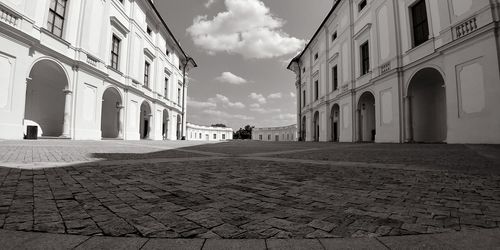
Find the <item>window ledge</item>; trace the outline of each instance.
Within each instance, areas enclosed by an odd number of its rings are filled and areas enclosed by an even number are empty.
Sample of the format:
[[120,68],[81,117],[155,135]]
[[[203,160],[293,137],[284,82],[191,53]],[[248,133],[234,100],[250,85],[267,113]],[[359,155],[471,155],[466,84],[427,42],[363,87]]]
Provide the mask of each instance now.
[[55,35],[51,32],[45,28],[40,28],[41,32],[47,35],[64,44],[69,47],[70,45],[71,47],[71,43],[67,41],[62,38]]
[[110,65],[108,65],[107,68],[112,71],[115,72],[115,73],[121,75],[119,76],[123,76],[123,73],[120,71],[114,68]]
[[429,38],[426,42],[425,42],[417,46],[415,46],[406,51],[405,54],[407,54],[411,53],[416,50],[417,50],[422,47],[424,47],[429,44],[429,43],[434,42],[434,37]]

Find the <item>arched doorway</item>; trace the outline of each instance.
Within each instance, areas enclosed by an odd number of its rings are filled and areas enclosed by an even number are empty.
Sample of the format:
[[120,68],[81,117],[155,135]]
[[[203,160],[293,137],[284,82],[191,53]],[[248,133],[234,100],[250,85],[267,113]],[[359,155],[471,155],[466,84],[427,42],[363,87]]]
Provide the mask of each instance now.
[[304,116],[302,120],[300,135],[301,138],[299,139],[302,141],[306,141],[306,117]]
[[331,140],[334,142],[339,142],[340,130],[340,108],[338,104],[334,104],[331,111],[331,136],[332,136]]
[[150,139],[150,134],[152,122],[151,118],[152,114],[150,106],[146,101],[144,101],[141,106],[140,123],[140,131],[141,139]]
[[[181,140],[182,138],[182,130],[181,132],[182,126],[182,120],[180,115],[177,115],[177,140]],[[209,140],[209,135],[207,135],[207,140]]]
[[105,90],[103,94],[102,103],[101,126],[101,132],[102,138],[115,139],[123,139],[123,119],[122,115],[123,111],[122,100],[120,93],[116,89],[111,87]]
[[315,112],[314,117],[313,128],[314,132],[314,140],[315,142],[319,142],[320,138],[320,133],[319,116],[319,111]]
[[41,60],[34,64],[30,72],[30,80],[27,85],[26,94],[24,122],[24,126],[34,126],[38,127],[38,136],[51,137],[70,137],[70,122],[71,100],[71,92],[68,88],[68,80],[63,68],[55,62],[51,60]]
[[406,116],[407,132],[407,141],[435,143],[438,142],[445,142],[447,137],[447,119],[445,82],[440,72],[433,68],[426,68],[417,72],[410,82],[408,88],[408,94],[406,98],[407,112]]
[[376,129],[375,106],[375,99],[374,95],[370,92],[364,92],[360,98],[358,104],[358,141],[363,142],[375,142]]
[[169,114],[167,110],[165,109],[163,112],[163,119],[162,128],[163,140],[167,140],[168,139],[169,119]]

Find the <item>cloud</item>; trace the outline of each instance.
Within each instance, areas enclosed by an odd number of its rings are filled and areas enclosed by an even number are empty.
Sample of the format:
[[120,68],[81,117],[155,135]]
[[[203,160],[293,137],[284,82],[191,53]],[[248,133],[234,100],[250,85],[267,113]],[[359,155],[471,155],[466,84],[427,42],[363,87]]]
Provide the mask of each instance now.
[[218,105],[214,102],[206,102],[196,101],[195,99],[188,97],[187,100],[187,104],[189,107],[201,109],[199,108],[216,108],[217,106]]
[[260,108],[260,104],[256,103],[252,104],[251,103],[250,108]]
[[207,100],[211,103],[222,103],[223,107],[235,108],[242,109],[246,107],[247,106],[240,102],[231,102],[228,97],[225,96],[217,93],[215,98],[210,98]]
[[279,120],[289,121],[292,122],[296,121],[297,117],[297,115],[295,114],[289,113],[287,114],[280,114],[274,117],[274,119]]
[[253,120],[256,118],[239,114],[234,115],[223,111],[217,110],[212,110],[208,109],[210,110],[204,110],[203,113],[220,118],[224,118],[228,119],[229,118],[233,118],[243,120]]
[[262,94],[252,93],[248,96],[252,99],[256,101],[261,104],[265,104],[267,101],[265,97]]
[[210,8],[212,4],[213,5],[216,1],[217,0],[209,0],[205,3],[205,7],[207,8]]
[[210,54],[214,54],[218,52],[226,52],[232,54],[239,54],[246,58],[257,58],[257,59],[278,57],[294,53],[302,49],[306,41],[292,37],[287,34],[281,29],[285,23],[283,20],[273,16],[270,11],[261,0],[225,0],[226,11],[218,13],[213,19],[209,19],[208,16],[198,16],[194,19],[193,24],[187,30],[196,46],[206,50]]
[[265,114],[276,113],[281,112],[281,109],[272,109],[256,108],[251,108],[250,111],[256,112],[261,114]]
[[270,99],[278,99],[282,98],[282,93],[274,93],[272,94],[271,94],[267,97]]
[[242,85],[247,83],[248,81],[243,78],[233,74],[234,73],[228,72],[224,72],[220,75],[222,76],[217,77],[216,80],[223,83],[227,83],[235,85]]
[[290,97],[292,98],[296,98],[296,93],[294,92],[290,92]]

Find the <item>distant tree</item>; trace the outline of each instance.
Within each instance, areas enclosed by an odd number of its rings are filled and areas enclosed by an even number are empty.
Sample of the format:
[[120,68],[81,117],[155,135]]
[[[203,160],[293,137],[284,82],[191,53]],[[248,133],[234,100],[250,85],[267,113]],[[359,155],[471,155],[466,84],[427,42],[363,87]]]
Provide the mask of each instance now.
[[233,139],[237,139],[241,140],[250,139],[252,138],[252,131],[254,127],[255,126],[247,125],[243,128],[241,128],[237,131],[233,133]]
[[214,124],[210,126],[213,127],[227,128],[228,127],[224,124]]

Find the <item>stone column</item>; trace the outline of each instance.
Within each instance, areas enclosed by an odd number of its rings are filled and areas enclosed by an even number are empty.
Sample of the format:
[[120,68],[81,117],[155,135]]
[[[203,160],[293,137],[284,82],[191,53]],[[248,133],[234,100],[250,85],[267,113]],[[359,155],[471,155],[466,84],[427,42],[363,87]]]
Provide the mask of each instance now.
[[404,109],[405,113],[404,114],[405,134],[405,142],[412,142],[413,140],[413,136],[412,117],[412,113],[411,96],[406,96],[404,99]]
[[124,139],[123,129],[124,125],[124,106],[118,104],[117,106],[118,112],[118,119],[119,117],[118,124],[118,139]]
[[68,89],[66,89],[62,91],[65,95],[65,104],[64,113],[63,130],[62,137],[71,138],[71,107],[72,95],[72,91]]

